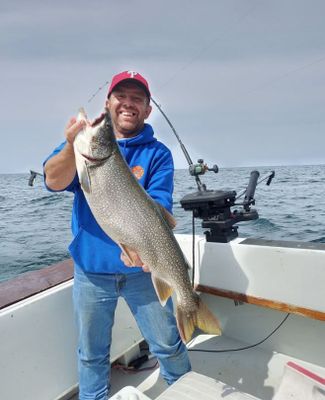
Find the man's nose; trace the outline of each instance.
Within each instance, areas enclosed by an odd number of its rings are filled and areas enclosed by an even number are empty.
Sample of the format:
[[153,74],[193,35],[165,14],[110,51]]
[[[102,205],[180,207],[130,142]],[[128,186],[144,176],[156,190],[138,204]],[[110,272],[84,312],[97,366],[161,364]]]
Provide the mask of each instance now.
[[132,107],[133,105],[133,101],[131,97],[128,96],[124,98],[123,106],[124,105],[126,107]]

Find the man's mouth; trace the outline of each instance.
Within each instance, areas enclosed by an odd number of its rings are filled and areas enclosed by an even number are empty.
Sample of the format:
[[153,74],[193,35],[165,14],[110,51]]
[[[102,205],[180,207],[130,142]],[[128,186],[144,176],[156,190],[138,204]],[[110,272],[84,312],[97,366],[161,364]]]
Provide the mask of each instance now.
[[125,111],[121,111],[120,114],[121,115],[124,117],[131,118],[136,116],[136,113],[135,112]]

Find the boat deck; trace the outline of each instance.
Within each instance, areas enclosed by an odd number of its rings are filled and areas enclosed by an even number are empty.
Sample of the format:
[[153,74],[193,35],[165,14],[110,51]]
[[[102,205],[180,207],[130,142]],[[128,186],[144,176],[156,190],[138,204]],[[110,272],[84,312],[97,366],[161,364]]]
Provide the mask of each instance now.
[[[254,242],[243,244],[240,239],[224,244],[207,242],[198,237],[197,242],[195,286],[204,302],[219,319],[223,334],[220,338],[201,334],[188,346],[192,349],[218,349],[216,353],[190,352],[193,370],[206,377],[205,381],[215,381],[224,382],[226,390],[234,393],[238,390],[262,400],[273,400],[281,383],[287,362],[291,361],[319,375],[321,382],[325,382],[325,306],[323,285],[325,274],[325,251],[321,249],[300,249],[290,246],[268,246]],[[72,290],[72,266],[61,265],[53,268],[49,266],[50,276],[44,275],[43,279],[33,274],[32,282],[40,281],[42,285],[35,291],[34,285],[29,285],[26,277],[21,279],[21,287],[25,288],[22,296],[12,296],[13,289],[17,287],[17,280],[1,290],[3,300],[0,321],[0,339],[6,346],[1,346],[1,399],[51,400],[78,399],[70,395],[77,385],[76,347],[77,335],[73,321]],[[126,304],[121,299],[116,316],[113,332],[112,361],[117,360],[121,357],[128,358],[143,339]],[[112,371],[112,396],[125,386],[133,386],[153,400],[157,399],[166,388],[157,369],[126,374],[121,369]],[[187,258],[191,256],[191,236],[181,234],[178,239]],[[220,349],[238,349],[255,343],[261,344],[242,351],[220,351]],[[191,381],[187,388],[198,388],[196,384]],[[151,360],[142,368],[153,365],[155,360]],[[325,400],[325,383],[321,394]],[[13,376],[17,384],[13,385]],[[207,400],[202,394],[201,399]]]
[[[288,361],[294,361],[306,368],[322,376],[325,376],[325,368],[320,367],[279,353],[268,352],[262,349],[257,346],[246,350],[238,351],[214,353],[198,352],[190,351],[190,356],[193,370],[200,373],[223,382],[230,386],[234,387],[240,391],[247,393],[263,400],[271,400],[275,394],[281,381],[285,366]],[[159,375],[159,369],[157,368],[153,371],[148,371],[133,373],[127,373],[113,368],[112,373],[112,396],[124,386],[132,386],[136,387],[150,398],[154,400],[168,387]],[[226,336],[216,337],[205,335],[199,335],[189,345],[189,349],[235,349],[247,346],[247,344],[230,338]],[[153,358],[141,367],[144,368],[154,364]],[[77,394],[68,400],[78,400]],[[202,393],[202,400],[205,398]]]

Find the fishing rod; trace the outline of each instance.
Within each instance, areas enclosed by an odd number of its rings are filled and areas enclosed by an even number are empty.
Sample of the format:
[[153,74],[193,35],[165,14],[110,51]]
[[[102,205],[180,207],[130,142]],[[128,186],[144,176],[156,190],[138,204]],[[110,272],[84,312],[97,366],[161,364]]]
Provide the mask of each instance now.
[[[206,240],[212,242],[228,242],[238,236],[238,227],[234,225],[239,222],[258,219],[259,215],[255,209],[251,209],[251,205],[255,205],[255,201],[254,196],[257,185],[267,179],[267,185],[269,185],[276,174],[274,170],[264,176],[259,180],[260,173],[255,170],[251,172],[249,182],[246,188],[238,194],[234,191],[212,190],[207,190],[206,185],[201,182],[199,175],[203,175],[208,171],[218,172],[217,164],[210,168],[204,163],[203,159],[199,159],[197,164],[194,164],[186,148],[180,138],[171,122],[158,103],[151,97],[151,99],[163,116],[172,130],[177,139],[189,165],[189,173],[194,176],[198,187],[198,191],[184,196],[180,201],[184,210],[192,211],[193,219],[192,224],[194,233],[194,218],[202,219],[202,228],[209,228],[205,232]],[[237,200],[245,194],[243,203],[236,203]],[[231,210],[232,206],[244,206],[239,210]]]
[[[190,174],[194,177],[199,191],[205,191],[207,186],[200,181],[199,175],[203,175],[205,172],[210,171],[217,173],[219,169],[217,165],[213,165],[211,169],[205,164],[203,159],[199,159],[198,163],[194,164],[185,146],[181,140],[176,130],[164,111],[162,109],[161,105],[151,96],[150,98],[165,119],[175,136],[179,144],[189,166],[189,170]],[[91,96],[88,100],[89,104],[99,92],[109,84],[109,81],[107,81],[97,89]]]
[[151,99],[163,116],[172,130],[176,137],[184,154],[189,166],[194,164],[193,163],[192,160],[186,148],[182,142],[174,127],[169,119],[162,109],[160,105],[154,100],[152,96],[151,95]]
[[[255,205],[255,201],[254,197],[256,186],[266,179],[269,186],[275,174],[273,170],[258,181],[259,176],[259,172],[255,170],[251,172],[248,187],[237,195],[236,191],[208,190],[205,184],[201,182],[199,175],[203,175],[208,171],[219,172],[218,166],[214,165],[210,169],[202,158],[195,165],[176,130],[158,102],[151,96],[151,100],[160,112],[168,124],[176,138],[187,161],[190,175],[194,177],[199,191],[184,196],[180,201],[182,207],[186,210],[192,211],[193,217],[193,227],[194,225],[194,218],[198,218],[202,219],[202,227],[208,229],[205,233],[207,241],[214,242],[228,242],[238,236],[238,227],[233,224],[239,222],[253,220],[259,218],[257,211],[255,209],[251,209],[251,205]],[[94,97],[110,82],[105,82],[90,98],[87,102],[91,102]],[[239,204],[235,202],[245,194],[243,203]],[[231,207],[240,205],[244,207],[239,210],[232,210]]]
[[210,168],[205,164],[203,159],[199,159],[197,164],[194,164],[185,146],[181,140],[174,127],[169,119],[158,103],[154,100],[151,95],[151,99],[163,116],[172,130],[178,141],[188,163],[189,167],[189,171],[191,175],[195,177],[199,192],[200,191],[205,191],[207,186],[200,181],[199,175],[201,175],[208,171],[212,171],[216,173],[219,171],[217,164]]

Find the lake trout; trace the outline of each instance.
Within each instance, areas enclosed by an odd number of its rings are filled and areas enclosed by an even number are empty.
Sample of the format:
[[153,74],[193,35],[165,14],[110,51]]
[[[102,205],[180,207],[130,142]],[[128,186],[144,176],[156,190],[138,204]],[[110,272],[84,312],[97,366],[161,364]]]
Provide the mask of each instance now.
[[81,109],[78,115],[78,120],[84,119],[87,123],[86,127],[77,135],[74,141],[74,148],[77,172],[79,177],[80,184],[90,208],[98,224],[109,237],[118,244],[126,256],[132,261],[132,251],[137,253],[144,264],[149,268],[155,290],[161,304],[165,305],[169,297],[175,292],[176,298],[176,317],[178,329],[182,340],[186,343],[190,340],[196,327],[209,334],[221,335],[218,320],[203,303],[198,295],[192,288],[188,272],[189,266],[171,229],[174,224],[173,218],[164,207],[158,205],[146,192],[134,176],[121,153],[113,131],[110,115],[108,111],[92,124],[88,123],[85,111]]

